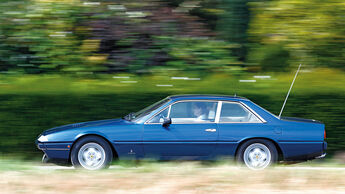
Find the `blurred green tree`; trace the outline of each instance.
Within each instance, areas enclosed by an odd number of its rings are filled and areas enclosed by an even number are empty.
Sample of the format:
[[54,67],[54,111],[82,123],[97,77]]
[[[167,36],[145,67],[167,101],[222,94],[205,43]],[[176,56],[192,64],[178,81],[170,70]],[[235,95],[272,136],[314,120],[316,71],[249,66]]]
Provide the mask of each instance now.
[[[26,73],[54,73],[77,72],[115,72],[124,71],[133,73],[148,72],[152,68],[158,66],[175,66],[179,63],[179,68],[199,70],[218,67],[222,64],[229,64],[229,60],[234,61],[231,56],[231,49],[218,50],[228,44],[214,42],[214,35],[198,17],[190,15],[189,11],[198,6],[199,1],[160,1],[144,0],[139,2],[117,1],[116,3],[107,1],[89,2],[78,0],[32,0],[28,1],[6,1],[0,3],[0,8],[5,11],[0,12],[0,60],[1,64],[0,71],[6,71],[13,70]],[[154,38],[160,36],[178,40],[176,44],[172,40],[171,45],[158,43],[161,39]],[[212,61],[204,59],[205,54],[196,54],[198,50],[206,51],[214,54]],[[183,57],[175,54],[182,48],[190,58]],[[185,46],[190,47],[192,51],[186,50]],[[202,37],[203,41],[194,41]],[[200,64],[206,60],[209,64]],[[222,52],[226,50],[230,52]]]
[[222,38],[232,43],[238,45],[232,49],[233,54],[241,61],[245,61],[247,53],[247,47],[248,43],[247,36],[247,32],[250,15],[249,9],[248,8],[248,4],[249,0],[221,0],[219,4],[219,9],[223,9],[223,13],[220,15],[219,20],[217,24],[217,31],[219,31]]
[[3,2],[0,4],[2,11],[0,14],[1,21],[0,26],[0,52],[1,70],[18,70],[27,73],[55,72],[65,68],[69,68],[75,64],[80,64],[83,60],[79,50],[80,41],[73,32],[78,18],[75,16],[79,13],[80,5],[77,1],[39,1],[23,1]]
[[289,69],[289,63],[290,55],[289,50],[286,49],[284,44],[280,44],[279,43],[275,44],[272,44],[256,46],[253,46],[252,50],[253,51],[249,53],[247,58],[249,62],[253,61],[253,64],[258,65],[260,66],[263,71],[288,71]]
[[[251,52],[262,52],[261,48],[269,48],[273,45],[279,45],[284,48],[276,48],[282,51],[285,50],[289,53],[289,64],[296,64],[303,63],[307,65],[320,66],[326,66],[340,68],[344,69],[343,61],[345,60],[344,50],[345,40],[345,20],[344,16],[345,12],[345,8],[344,1],[340,0],[318,1],[320,0],[307,0],[303,1],[295,0],[276,0],[278,1],[256,2],[250,4],[254,13],[253,18],[250,22],[250,27],[249,32],[252,41],[256,43],[252,45]],[[271,54],[261,55],[263,54],[252,54],[251,62],[272,60],[277,62],[275,65],[279,66],[279,55],[274,59]],[[285,58],[288,55],[284,54]]]
[[231,53],[232,45],[225,41],[215,40],[203,38],[177,37],[170,37],[158,36],[157,39],[157,46],[161,47],[165,49],[170,59],[167,63],[168,67],[172,67],[180,70],[193,71],[203,71],[210,72],[225,71],[233,66],[238,66],[238,61],[228,53]]
[[[184,70],[192,70],[196,72],[205,70],[218,69],[222,65],[233,64],[235,60],[231,55],[231,50],[224,47],[229,47],[229,44],[222,41],[216,41],[214,34],[199,18],[189,13],[191,9],[198,7],[198,1],[160,1],[159,3],[147,0],[134,7],[129,4],[122,2],[123,9],[119,14],[108,17],[96,19],[89,25],[91,29],[97,29],[92,31],[92,38],[101,40],[99,52],[108,55],[108,62],[105,64],[108,68],[108,72],[128,71],[134,73],[151,72],[152,68],[155,70],[165,68]],[[123,16],[128,14],[130,17]]]

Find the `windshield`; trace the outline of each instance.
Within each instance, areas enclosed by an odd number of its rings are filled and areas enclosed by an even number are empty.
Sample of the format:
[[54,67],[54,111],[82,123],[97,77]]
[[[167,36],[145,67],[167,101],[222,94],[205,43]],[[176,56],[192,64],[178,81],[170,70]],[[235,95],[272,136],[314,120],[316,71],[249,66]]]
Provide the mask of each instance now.
[[155,110],[170,100],[169,98],[164,98],[166,99],[163,99],[143,109],[135,113],[130,113],[129,116],[130,118],[127,120],[132,120],[134,121],[139,119],[149,114],[153,111]]

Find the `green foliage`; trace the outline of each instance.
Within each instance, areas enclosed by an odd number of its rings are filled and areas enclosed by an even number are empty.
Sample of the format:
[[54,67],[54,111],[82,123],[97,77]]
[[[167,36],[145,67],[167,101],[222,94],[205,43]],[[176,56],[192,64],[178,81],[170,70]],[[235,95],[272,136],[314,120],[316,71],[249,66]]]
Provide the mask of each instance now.
[[[60,125],[93,120],[116,118],[121,117],[131,112],[137,111],[169,95],[188,93],[217,94],[232,95],[236,93],[241,96],[245,96],[266,109],[274,113],[278,114],[294,74],[292,73],[280,73],[271,75],[272,79],[263,80],[257,79],[256,83],[241,83],[237,79],[253,79],[253,74],[242,74],[234,76],[230,74],[210,74],[199,80],[173,80],[167,75],[146,76],[115,79],[108,77],[98,77],[98,79],[51,76],[42,77],[36,76],[13,77],[11,78],[2,76],[2,81],[0,85],[0,116],[1,120],[0,133],[0,155],[17,155],[30,158],[41,155],[40,151],[35,147],[34,142],[37,137],[43,130]],[[343,84],[339,84],[339,80],[345,80],[344,74],[336,71],[320,69],[313,72],[302,72],[295,82],[295,86],[285,108],[283,116],[299,117],[320,120],[326,124],[327,140],[329,144],[328,154],[345,149],[344,141],[345,137],[343,123],[345,122],[343,104],[345,100],[345,88]],[[172,85],[172,87],[157,87],[157,84]],[[180,72],[177,76],[189,76]],[[127,83],[122,81],[133,81],[137,83]]]
[[26,1],[0,1],[0,73],[29,73],[90,74],[122,72],[139,73],[151,72],[156,69],[185,70],[201,74],[211,71],[221,71],[249,64],[257,64],[265,71],[287,71],[289,65],[302,63],[306,65],[343,68],[344,54],[344,6],[341,0],[322,1],[308,0],[304,2],[283,0],[274,1],[230,0],[206,0],[196,1],[172,0],[156,1],[152,0],[132,1],[106,1],[90,2],[79,0],[30,0]]
[[248,58],[248,61],[254,64],[258,64],[264,71],[287,71],[289,66],[290,53],[289,52],[285,47],[283,44],[270,44],[266,45],[263,45],[259,47],[255,47],[252,49]]
[[194,38],[172,37],[157,37],[158,41],[157,42],[160,47],[165,49],[170,59],[167,63],[168,67],[172,67],[181,70],[194,71],[198,72],[207,71],[221,71],[226,70],[230,67],[238,64],[236,59],[230,55],[231,51],[232,45],[224,41],[219,41],[210,39],[202,38]]
[[[345,8],[343,0],[331,0],[327,1],[309,0],[302,1],[298,0],[279,0],[277,1],[270,1],[251,3],[252,10],[254,14],[250,24],[249,33],[253,41],[260,44],[267,45],[274,45],[281,44],[285,45],[285,49],[290,53],[290,64],[297,64],[301,63],[316,66],[327,66],[340,68],[344,68],[344,48],[345,40],[344,36],[345,32],[345,20],[344,18]],[[280,60],[276,58],[274,60]]]
[[[344,71],[337,71],[344,68],[344,19],[345,7],[342,0],[319,1],[315,0],[283,0],[269,1],[215,0],[187,1],[183,0],[101,1],[94,2],[79,0],[2,0],[0,4],[0,72],[8,75],[0,75],[0,116],[2,124],[0,130],[0,153],[38,154],[32,142],[38,134],[44,129],[58,125],[82,121],[117,117],[136,110],[170,94],[187,93],[199,93],[238,94],[250,97],[256,102],[277,113],[285,94],[281,88],[288,88],[293,74],[282,73],[301,63],[311,72],[301,75],[294,88],[295,94],[287,104],[285,116],[296,116],[319,119],[325,122],[327,127],[331,152],[344,149],[344,122],[342,106],[344,101]],[[257,79],[255,84],[238,82],[239,79],[253,79],[254,75],[247,70],[273,72],[274,79],[263,80]],[[112,74],[120,72],[131,78],[124,80],[111,79]],[[187,76],[197,78],[193,80],[173,80],[170,76]],[[339,69],[310,68],[326,66]],[[171,85],[172,87],[157,87],[157,85]],[[23,74],[40,74],[40,76],[29,76]]]
[[236,43],[238,46],[233,49],[233,55],[239,58],[240,61],[244,61],[246,57],[247,53],[247,46],[248,42],[247,37],[247,32],[249,20],[250,13],[248,7],[248,0],[222,0],[220,4],[219,3],[219,8],[224,10],[219,19],[217,29],[220,33],[222,38],[232,43]]
[[1,70],[12,70],[16,69],[23,70],[27,73],[54,72],[74,64],[80,64],[83,60],[83,54],[79,52],[79,48],[80,42],[72,31],[75,26],[76,16],[79,12],[80,7],[78,3],[70,2],[61,2],[28,1],[24,2],[9,2],[1,3],[0,6],[3,11],[0,12],[1,23],[0,24],[0,45],[1,53],[0,51]]
[[192,15],[193,15],[197,16],[203,19],[203,20],[212,31],[218,30],[217,29],[217,28],[220,18],[225,15],[224,4],[225,0],[203,0],[195,7],[188,12]]
[[[2,126],[0,132],[0,139],[1,143],[0,148],[2,154],[19,155],[30,157],[41,154],[35,147],[34,142],[38,135],[44,130],[52,127],[71,123],[94,120],[122,117],[130,112],[137,111],[146,106],[173,93],[161,91],[160,93],[105,94],[93,95],[1,95],[0,99],[2,103],[0,107],[2,122]],[[345,147],[344,141],[345,137],[343,124],[344,120],[341,115],[345,114],[344,110],[340,108],[345,99],[345,95],[320,95],[316,93],[312,95],[293,95],[290,99],[283,116],[290,116],[310,118],[323,121],[326,125],[329,146],[328,153],[331,154],[337,151],[343,150]],[[241,93],[262,106],[269,109],[278,110],[281,106],[281,101],[280,96],[258,95],[248,95]],[[314,95],[318,95],[316,100]]]
[[[157,67],[167,66],[173,69],[200,71],[209,70],[236,63],[228,43],[215,40],[209,32],[197,18],[190,16],[184,9],[190,5],[181,1],[173,7],[167,2],[157,2],[150,0],[146,0],[139,3],[120,1],[116,3],[105,2],[89,3],[77,0],[67,0],[63,1],[55,0],[46,1],[33,0],[29,1],[0,2],[0,9],[5,11],[0,12],[0,71],[6,72],[39,73],[97,73],[126,71],[133,73],[149,72]],[[163,39],[155,37],[165,37],[170,40],[168,45]],[[178,4],[183,4],[180,8]]]

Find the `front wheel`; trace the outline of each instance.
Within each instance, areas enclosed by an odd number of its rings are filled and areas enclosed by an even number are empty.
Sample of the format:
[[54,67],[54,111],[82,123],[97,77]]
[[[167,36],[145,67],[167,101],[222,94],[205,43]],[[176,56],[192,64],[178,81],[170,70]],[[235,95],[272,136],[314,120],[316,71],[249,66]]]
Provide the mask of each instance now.
[[103,139],[101,137],[93,136],[88,136],[86,137],[81,139],[77,141],[75,145],[73,146],[71,154],[71,161],[74,167],[78,168],[82,167],[89,170],[96,170],[109,167],[110,162],[111,163],[113,155],[112,152],[110,145]]
[[48,163],[49,162],[49,158],[45,153],[42,158],[42,163]]
[[269,166],[270,166],[276,162],[278,158],[278,153],[276,148],[274,144],[271,142],[267,140],[259,139],[254,139],[246,142],[241,145],[238,151],[237,157],[237,161],[241,163],[244,163],[247,167],[251,169],[258,170],[263,169]]

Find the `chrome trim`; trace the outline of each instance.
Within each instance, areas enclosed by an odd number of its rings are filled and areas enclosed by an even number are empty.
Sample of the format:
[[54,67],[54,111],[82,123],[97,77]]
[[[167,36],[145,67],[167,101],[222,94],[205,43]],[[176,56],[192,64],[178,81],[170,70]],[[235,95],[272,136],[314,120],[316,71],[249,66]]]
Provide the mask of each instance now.
[[222,105],[222,101],[218,101],[217,110],[216,112],[215,123],[219,123],[220,116]]
[[67,151],[65,150],[69,150],[71,149],[59,148],[47,148],[44,150],[60,150],[60,151],[62,150]]
[[[217,100],[180,100],[182,101],[178,101],[174,102],[148,119],[146,120],[144,124],[159,124],[161,125],[163,123],[147,123],[154,117],[162,112],[169,107],[168,116],[170,116],[171,106],[177,103],[181,102],[185,102],[194,101],[192,102],[199,101],[214,102],[218,102],[216,114],[214,122],[202,122],[184,123],[173,123],[176,124],[201,124],[220,123],[266,123],[268,122],[264,119],[247,105],[244,103],[240,101],[235,101]],[[241,105],[242,105],[242,107],[246,109],[257,117],[261,122],[219,122],[220,118],[221,111],[223,102],[228,103],[237,103]]]
[[[183,124],[217,124],[214,122],[195,122],[191,123],[173,123],[174,125]],[[148,123],[144,125],[152,125],[150,124],[155,125],[162,125],[162,123]]]
[[245,104],[243,102],[239,101],[223,101],[221,102],[230,103],[235,103],[240,104],[244,109],[248,109],[246,110],[248,111],[258,118],[261,122],[222,122],[218,121],[218,123],[245,123],[243,124],[252,123],[266,123],[266,120],[265,120],[253,110]]
[[324,158],[326,155],[326,153],[325,153],[321,155],[314,158],[319,159]]
[[264,122],[219,122],[219,124],[232,124],[230,123],[237,124],[259,124]]
[[244,103],[239,101],[240,105],[241,104],[246,108],[258,118],[260,118],[258,119],[262,121],[262,123],[266,123],[267,121],[264,119],[258,114],[247,105]]
[[[169,119],[171,109],[171,105],[169,105],[169,107],[167,108],[169,108],[167,116]],[[164,110],[165,110],[165,109],[164,108]]]

